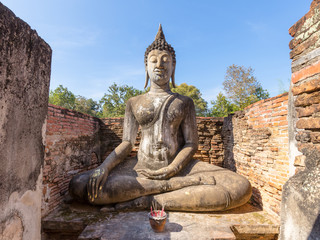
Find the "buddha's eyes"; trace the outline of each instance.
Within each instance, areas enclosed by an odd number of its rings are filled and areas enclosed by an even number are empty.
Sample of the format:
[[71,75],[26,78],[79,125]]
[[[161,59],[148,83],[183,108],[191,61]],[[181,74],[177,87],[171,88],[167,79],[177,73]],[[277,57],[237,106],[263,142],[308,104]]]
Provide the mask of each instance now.
[[149,57],[149,61],[153,63],[158,63],[156,62],[160,61],[164,63],[169,62],[170,60],[169,56],[165,55],[164,56],[160,56],[160,58],[159,60],[159,56],[158,56],[153,55]]
[[149,59],[149,61],[154,63],[157,62],[157,58],[155,56],[151,56]]

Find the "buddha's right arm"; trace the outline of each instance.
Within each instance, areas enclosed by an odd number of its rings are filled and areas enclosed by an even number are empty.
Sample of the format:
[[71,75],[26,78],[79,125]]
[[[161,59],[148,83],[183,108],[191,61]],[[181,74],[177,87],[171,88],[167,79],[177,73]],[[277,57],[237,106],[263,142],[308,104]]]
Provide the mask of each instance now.
[[90,177],[88,184],[88,196],[90,201],[93,202],[97,198],[99,190],[101,190],[103,185],[106,181],[108,176],[112,169],[116,166],[127,157],[130,153],[133,147],[135,142],[138,129],[139,126],[132,112],[130,98],[127,103],[124,120],[123,127],[123,139],[121,144],[114,149],[100,166],[94,171]]
[[101,165],[100,167],[104,169],[104,170],[107,174],[111,172],[110,171],[122,161],[129,155],[132,149],[133,145],[128,141],[124,141],[114,149],[105,160]]
[[132,150],[133,147],[135,142],[138,130],[139,125],[135,118],[133,113],[132,110],[132,103],[133,98],[132,98],[127,101],[124,120],[123,127],[123,139],[121,144],[117,147],[114,150],[105,160],[102,164],[101,167],[103,167],[107,173],[110,173],[110,171],[128,156]]

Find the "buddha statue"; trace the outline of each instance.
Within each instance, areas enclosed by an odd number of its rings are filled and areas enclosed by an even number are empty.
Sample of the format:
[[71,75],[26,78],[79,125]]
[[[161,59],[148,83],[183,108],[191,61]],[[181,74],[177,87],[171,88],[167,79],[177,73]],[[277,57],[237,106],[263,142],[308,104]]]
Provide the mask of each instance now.
[[[160,24],[155,40],[145,51],[146,88],[150,78],[150,89],[147,93],[131,98],[127,101],[124,120],[122,141],[98,168],[74,176],[69,185],[69,192],[74,199],[96,205],[115,204],[115,209],[138,209],[149,208],[152,202],[165,206],[166,210],[201,212],[205,211],[222,211],[237,207],[244,204],[250,199],[252,192],[250,183],[246,178],[229,170],[194,159],[193,157],[198,147],[198,138],[194,103],[191,98],[171,92],[169,83],[171,78],[173,87],[175,84],[175,71],[176,61],[174,49],[167,43]],[[139,126],[141,127],[141,140],[137,156],[129,158],[128,156],[134,146]]]

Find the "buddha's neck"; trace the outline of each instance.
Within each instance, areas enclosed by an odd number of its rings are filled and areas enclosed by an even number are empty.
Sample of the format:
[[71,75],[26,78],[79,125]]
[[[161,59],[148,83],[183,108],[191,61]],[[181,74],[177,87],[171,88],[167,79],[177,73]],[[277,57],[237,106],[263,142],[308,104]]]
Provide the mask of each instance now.
[[163,93],[172,93],[170,89],[170,88],[169,84],[167,84],[160,86],[151,82],[150,90],[149,93],[161,94],[161,93],[165,94]]

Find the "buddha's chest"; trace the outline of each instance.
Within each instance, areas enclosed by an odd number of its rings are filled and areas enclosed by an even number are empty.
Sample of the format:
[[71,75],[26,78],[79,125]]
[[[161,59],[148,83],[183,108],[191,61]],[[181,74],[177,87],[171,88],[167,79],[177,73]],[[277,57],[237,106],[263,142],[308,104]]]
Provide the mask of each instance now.
[[184,116],[184,108],[183,104],[180,100],[173,97],[169,100],[167,97],[157,98],[150,99],[146,97],[145,99],[142,99],[138,102],[134,104],[133,110],[135,118],[142,127],[150,125],[158,121],[165,121],[170,124],[180,123]]

